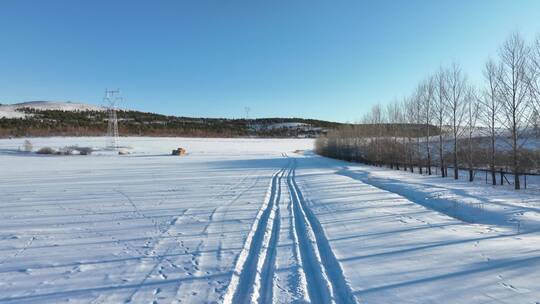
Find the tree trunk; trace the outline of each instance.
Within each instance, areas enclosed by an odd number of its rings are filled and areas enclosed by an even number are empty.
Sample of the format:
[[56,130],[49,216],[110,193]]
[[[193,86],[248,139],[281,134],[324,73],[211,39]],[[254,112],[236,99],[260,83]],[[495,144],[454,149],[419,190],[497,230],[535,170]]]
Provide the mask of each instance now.
[[443,146],[442,135],[440,135],[439,138],[439,153],[440,163],[441,175],[443,178],[446,177],[445,170],[444,157]]
[[458,165],[458,159],[457,142],[457,135],[454,135],[454,157],[453,161],[454,167],[454,179],[458,179],[459,170]]
[[518,190],[520,189],[519,170],[518,153],[517,132],[517,128],[516,117],[514,113],[513,118],[513,125],[514,125],[512,134],[513,138],[513,165],[514,181],[515,189]]
[[420,137],[418,137],[417,140],[417,162],[419,169],[419,173],[422,174],[423,174],[422,164],[420,150],[421,152],[420,145]]
[[431,164],[431,154],[429,138],[428,136],[427,143],[427,165],[428,175],[432,175]]
[[474,179],[474,168],[473,149],[473,135],[471,130],[469,131],[468,146],[468,158],[469,176],[469,180],[471,183]]
[[515,189],[518,190],[520,189],[519,169],[517,150],[517,148],[515,145],[513,153],[513,165],[514,181]]
[[[430,140],[430,132],[429,123],[428,121],[427,128],[426,144],[427,156],[427,165],[428,175],[430,175],[432,174],[431,165],[431,159]],[[429,116],[429,113],[428,114]]]
[[[495,185],[497,184],[496,178],[495,165],[495,152],[496,154],[495,145],[495,136],[494,132],[495,128],[494,123],[494,117],[492,119],[492,127],[491,144],[490,167],[492,178],[492,184]],[[494,116],[495,115],[493,113],[492,116]]]
[[412,145],[412,141],[413,140],[409,139],[409,156],[410,172],[413,173],[414,173],[414,165],[413,154]]

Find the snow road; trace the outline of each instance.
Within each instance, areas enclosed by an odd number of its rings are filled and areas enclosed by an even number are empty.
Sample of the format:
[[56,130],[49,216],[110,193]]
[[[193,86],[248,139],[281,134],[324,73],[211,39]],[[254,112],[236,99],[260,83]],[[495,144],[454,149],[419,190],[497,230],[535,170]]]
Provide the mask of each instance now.
[[[312,149],[312,140],[141,138],[128,138],[122,143],[132,147],[133,155],[119,156],[101,151],[91,156],[40,156],[16,152],[23,140],[0,140],[0,303],[54,303],[68,301],[78,303],[439,303],[540,303],[540,202],[538,193],[474,187],[458,182],[351,164],[293,151]],[[98,146],[103,144],[103,138],[32,138],[35,147],[73,145]],[[185,147],[189,153],[185,158],[166,155],[177,146]]]

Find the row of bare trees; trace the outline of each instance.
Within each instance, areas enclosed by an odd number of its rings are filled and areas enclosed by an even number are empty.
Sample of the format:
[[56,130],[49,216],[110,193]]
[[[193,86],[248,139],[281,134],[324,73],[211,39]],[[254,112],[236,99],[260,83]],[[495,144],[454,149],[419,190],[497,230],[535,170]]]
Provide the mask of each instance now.
[[392,102],[384,106],[377,104],[363,118],[360,123],[346,126],[329,132],[327,136],[317,139],[316,148],[320,154],[336,158],[388,165],[400,169],[417,170],[431,175],[434,167],[444,177],[448,176],[448,168],[453,169],[453,178],[458,179],[460,167],[469,170],[469,181],[474,180],[474,168],[488,169],[491,173],[491,183],[496,184],[496,171],[506,167],[513,173],[515,189],[521,189],[519,174],[539,169],[539,145],[538,131],[540,107],[540,34],[533,43],[528,43],[517,33],[513,33],[500,47],[497,58],[488,60],[484,66],[484,82],[474,87],[457,63],[440,69],[420,82],[412,94],[399,101]]

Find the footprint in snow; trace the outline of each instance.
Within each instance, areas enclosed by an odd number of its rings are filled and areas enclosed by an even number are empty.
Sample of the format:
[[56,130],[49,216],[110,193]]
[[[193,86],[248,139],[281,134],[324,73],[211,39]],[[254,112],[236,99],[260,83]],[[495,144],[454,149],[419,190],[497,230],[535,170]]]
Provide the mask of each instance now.
[[504,283],[501,282],[500,284],[504,287],[511,290],[516,291],[518,290],[514,287],[514,286],[510,284]]

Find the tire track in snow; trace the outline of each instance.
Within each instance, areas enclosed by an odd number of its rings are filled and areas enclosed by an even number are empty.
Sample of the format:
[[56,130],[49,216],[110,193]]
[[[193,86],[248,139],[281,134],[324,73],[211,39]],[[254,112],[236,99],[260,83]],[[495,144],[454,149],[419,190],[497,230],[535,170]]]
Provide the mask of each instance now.
[[343,274],[342,268],[334,254],[321,226],[316,217],[306,205],[304,198],[295,180],[296,174],[296,159],[293,159],[293,165],[288,174],[287,181],[293,207],[292,213],[297,244],[303,271],[306,278],[308,296],[312,303],[358,303],[352,292],[352,291]]
[[286,172],[286,168],[282,168],[272,176],[271,182],[264,202],[258,213],[241,252],[237,260],[232,277],[224,297],[223,303],[229,304],[244,303],[252,303],[265,300],[272,297],[272,288],[267,288],[268,285],[272,286],[273,282],[273,274],[275,259],[275,254],[280,226],[279,207],[280,186],[281,180]]
[[252,302],[259,301],[259,303],[272,303],[273,293],[274,277],[277,249],[279,239],[279,235],[281,227],[280,201],[281,199],[281,183],[286,170],[284,168],[277,182],[277,188],[274,203],[274,207],[275,211],[273,215],[272,224],[269,242],[265,248],[265,254],[261,253],[261,256],[266,258],[259,259],[255,280],[254,288],[259,290],[254,291],[254,295],[252,298]]
[[[291,241],[292,241],[290,254],[292,259],[290,267],[291,267],[291,272],[287,277],[285,281],[287,285],[286,287],[280,287],[279,284],[276,284],[277,289],[286,293],[292,296],[291,302],[297,303],[298,302],[309,302],[309,296],[307,293],[307,283],[306,276],[302,267],[301,255],[299,246],[298,245],[298,237],[296,229],[292,196],[288,187],[287,187],[289,198],[286,211],[288,215],[289,229],[288,234]],[[286,185],[288,186],[288,179],[290,174],[289,170],[287,177]]]

